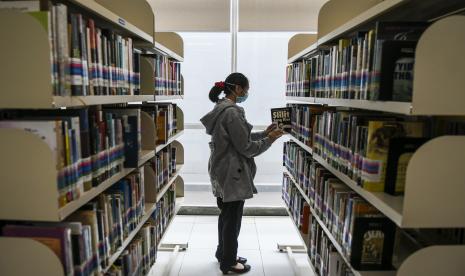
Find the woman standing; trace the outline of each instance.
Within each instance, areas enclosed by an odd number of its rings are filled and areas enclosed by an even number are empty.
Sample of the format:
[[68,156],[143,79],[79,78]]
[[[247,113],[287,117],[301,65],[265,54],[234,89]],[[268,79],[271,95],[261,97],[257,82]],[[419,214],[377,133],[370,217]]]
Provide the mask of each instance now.
[[[217,204],[221,212],[218,223],[218,246],[215,256],[221,264],[220,268],[225,275],[230,272],[239,273],[246,273],[251,269],[250,265],[246,265],[246,258],[237,257],[238,237],[240,230],[243,211],[244,201],[253,197],[253,193],[258,193],[253,182],[256,172],[254,157],[264,152],[284,133],[280,130],[275,130],[275,125],[271,125],[263,132],[251,133],[252,125],[246,121],[244,109],[236,104],[244,102],[248,98],[249,83],[247,78],[242,73],[231,73],[224,82],[217,82],[208,95],[210,100],[216,104],[213,110],[203,117],[201,121],[206,128],[207,134],[212,135],[210,144],[211,154],[208,167],[214,196],[217,197]],[[224,91],[225,97],[220,100],[219,95]]]

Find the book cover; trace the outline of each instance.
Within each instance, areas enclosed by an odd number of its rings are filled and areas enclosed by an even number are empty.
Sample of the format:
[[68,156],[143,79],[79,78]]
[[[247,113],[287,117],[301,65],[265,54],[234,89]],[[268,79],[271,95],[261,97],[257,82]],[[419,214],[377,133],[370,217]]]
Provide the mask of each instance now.
[[377,57],[375,67],[372,73],[372,80],[371,84],[373,92],[370,99],[372,100],[393,101],[402,101],[406,102],[411,101],[412,94],[414,58],[416,43],[415,41],[400,41],[391,40],[387,41],[377,41]]
[[271,114],[272,122],[277,124],[279,128],[288,133],[291,133],[292,129],[292,120],[291,116],[292,112],[292,108],[288,107],[284,107],[286,108],[272,108],[271,110]]
[[351,246],[350,263],[355,270],[388,270],[392,269],[392,259],[396,227],[392,221],[385,217],[358,217],[354,219],[352,235],[353,234]]
[[363,188],[373,192],[383,192],[386,172],[386,164],[389,148],[391,138],[400,137],[422,137],[424,126],[422,122],[398,122],[390,120],[384,121],[370,121],[368,124],[368,137],[366,145],[366,154],[363,159],[362,164],[362,170]]
[[390,142],[386,167],[385,189],[384,191],[389,194],[396,195],[402,194],[404,192],[406,176],[406,172],[409,160],[410,160],[416,150],[427,141],[427,138],[398,137],[396,138],[392,138]]

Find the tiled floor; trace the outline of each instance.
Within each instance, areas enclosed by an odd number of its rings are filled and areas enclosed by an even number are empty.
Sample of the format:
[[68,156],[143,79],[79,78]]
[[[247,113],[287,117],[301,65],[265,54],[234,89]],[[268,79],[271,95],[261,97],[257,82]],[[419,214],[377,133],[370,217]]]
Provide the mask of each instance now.
[[[162,242],[167,243],[188,243],[189,247],[186,252],[180,252],[173,265],[169,274],[166,274],[166,265],[173,253],[169,252],[159,252],[157,262],[151,272],[150,276],[174,275],[187,276],[205,276],[222,275],[214,255],[217,243],[217,216],[176,216]],[[303,244],[289,217],[244,217],[239,240],[239,250],[238,255],[246,257],[253,269],[245,275],[256,276],[280,276],[295,275],[287,254],[278,252],[276,243],[296,245]],[[308,275],[313,276],[307,260],[306,254],[295,254],[297,262],[301,275]]]
[[[260,192],[254,195],[253,199],[246,200],[245,207],[253,207],[257,206],[262,207],[284,207],[284,203],[281,198],[282,193],[280,190],[275,192]],[[216,198],[212,196],[211,191],[185,191],[184,204],[186,206],[216,206]]]

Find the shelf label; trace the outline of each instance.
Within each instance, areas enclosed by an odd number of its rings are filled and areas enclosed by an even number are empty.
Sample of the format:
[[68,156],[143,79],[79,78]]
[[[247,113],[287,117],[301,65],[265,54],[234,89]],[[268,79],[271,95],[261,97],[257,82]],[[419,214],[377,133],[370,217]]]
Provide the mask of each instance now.
[[120,18],[119,17],[118,22],[119,24],[123,26],[127,25],[126,24],[126,21],[124,19]]

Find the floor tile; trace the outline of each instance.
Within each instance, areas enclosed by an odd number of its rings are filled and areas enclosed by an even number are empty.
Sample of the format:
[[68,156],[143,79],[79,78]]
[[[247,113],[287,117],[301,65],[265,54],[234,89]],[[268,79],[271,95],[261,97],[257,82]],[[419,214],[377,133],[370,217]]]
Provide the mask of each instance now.
[[[196,216],[195,223],[217,223],[218,221],[218,216]],[[255,217],[244,216],[242,219],[242,224],[256,223],[255,222]]]
[[255,221],[255,225],[256,225],[259,243],[261,249],[277,249],[277,244],[299,245],[303,245],[302,239],[300,237],[292,221],[287,217],[278,217],[260,218],[256,217]]
[[266,276],[276,276],[293,275],[293,270],[290,262],[286,253],[271,252],[271,250],[267,252],[262,252],[262,258],[264,270]]
[[189,242],[189,248],[200,249],[209,249],[216,248],[218,240],[217,239],[217,223],[196,223],[193,227]]
[[196,216],[186,215],[176,215],[173,220],[173,223],[179,222],[188,223],[194,223],[197,217]]
[[190,247],[184,256],[183,262],[178,276],[215,276],[222,275],[217,261],[214,256],[214,249],[211,248],[207,249],[198,249]]
[[256,229],[255,224],[242,224],[240,233],[238,241],[239,245],[239,250],[249,250],[253,249],[254,250],[258,250],[260,249],[259,244],[259,242]]
[[[166,276],[165,271],[167,269],[167,265],[169,261],[170,256],[174,253],[170,252],[162,252],[160,250],[157,254],[157,259],[155,264],[149,274],[149,276]],[[184,257],[186,253],[184,252],[179,252],[179,254],[176,259],[172,266],[170,271],[169,276],[178,276],[179,273],[183,262]]]
[[191,235],[194,224],[193,222],[189,223],[181,222],[177,221],[173,221],[163,238],[162,243],[188,243],[189,240]]

